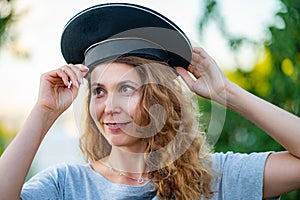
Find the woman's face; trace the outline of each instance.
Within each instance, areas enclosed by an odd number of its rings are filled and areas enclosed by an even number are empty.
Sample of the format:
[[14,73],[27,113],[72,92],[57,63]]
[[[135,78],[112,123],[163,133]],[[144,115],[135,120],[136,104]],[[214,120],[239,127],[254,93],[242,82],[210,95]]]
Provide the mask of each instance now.
[[133,66],[121,63],[105,63],[97,66],[91,73],[91,94],[90,109],[91,115],[97,126],[106,139],[113,147],[115,146],[124,148],[130,151],[143,151],[142,145],[142,139],[132,136],[134,131],[133,121],[133,117],[136,111],[140,98],[141,79]]

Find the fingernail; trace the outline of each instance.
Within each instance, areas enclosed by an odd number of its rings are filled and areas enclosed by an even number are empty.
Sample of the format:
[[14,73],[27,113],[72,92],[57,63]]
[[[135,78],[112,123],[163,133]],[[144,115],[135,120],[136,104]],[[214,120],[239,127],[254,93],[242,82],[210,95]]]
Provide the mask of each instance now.
[[70,88],[72,84],[72,81],[69,81],[69,83],[67,87]]
[[90,69],[88,67],[82,64],[76,64],[75,66],[79,67],[83,69]]
[[81,80],[81,84],[84,84],[84,78],[81,78],[80,82]]
[[76,81],[75,84],[75,85],[78,89],[79,86],[78,81]]
[[89,70],[89,68],[87,66],[83,65],[82,66],[83,68],[87,70]]

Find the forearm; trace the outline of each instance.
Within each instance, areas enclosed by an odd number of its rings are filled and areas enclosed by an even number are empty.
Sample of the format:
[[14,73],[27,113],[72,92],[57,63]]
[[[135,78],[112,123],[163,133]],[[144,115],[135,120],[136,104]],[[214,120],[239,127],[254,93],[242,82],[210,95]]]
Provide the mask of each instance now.
[[23,184],[32,162],[35,155],[45,135],[57,117],[51,114],[38,106],[35,106],[28,117],[23,127],[8,147],[3,154],[0,159],[0,179],[2,180],[0,183],[0,196],[9,199],[19,199],[19,195]]
[[234,84],[232,84],[228,87],[227,96],[227,106],[251,121],[265,131],[292,154],[300,159],[300,119],[296,116],[266,101],[257,97],[246,91]]

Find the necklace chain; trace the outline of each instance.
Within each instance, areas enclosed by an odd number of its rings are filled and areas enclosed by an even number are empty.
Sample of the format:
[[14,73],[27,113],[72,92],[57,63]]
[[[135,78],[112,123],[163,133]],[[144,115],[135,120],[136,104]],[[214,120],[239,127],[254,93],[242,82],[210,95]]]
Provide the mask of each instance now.
[[141,176],[137,178],[127,175],[124,171],[118,170],[112,167],[110,163],[108,161],[107,164],[100,160],[99,160],[104,166],[108,168],[113,172],[117,173],[120,176],[124,176],[132,180],[134,180],[138,182],[140,184],[144,183],[145,180],[143,176],[144,176],[143,173],[140,175]]

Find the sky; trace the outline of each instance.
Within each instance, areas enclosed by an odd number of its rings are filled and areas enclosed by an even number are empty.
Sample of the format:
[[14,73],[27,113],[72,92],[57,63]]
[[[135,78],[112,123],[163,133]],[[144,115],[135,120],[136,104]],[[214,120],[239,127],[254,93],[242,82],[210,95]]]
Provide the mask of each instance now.
[[[17,58],[4,48],[0,52],[0,73],[2,76],[0,87],[1,99],[0,107],[1,111],[0,117],[16,113],[18,114],[28,112],[34,103],[37,96],[40,75],[45,72],[62,66],[64,62],[60,52],[60,37],[65,23],[74,15],[81,10],[98,3],[115,2],[117,1],[73,0],[54,0],[50,1],[40,0],[16,0],[16,4],[17,10],[26,11],[15,26],[14,29],[18,37],[19,48],[28,50],[30,57],[28,60]],[[197,27],[202,8],[201,0],[191,0],[187,1],[173,0],[166,0],[162,1],[156,0],[151,1],[147,0],[131,1],[118,1],[125,2],[137,3],[151,8],[161,13],[173,21],[183,30],[193,43],[203,46],[216,60],[223,67],[230,66],[232,59],[230,56],[224,56],[227,50],[218,30],[218,27],[210,26],[204,41],[201,42]],[[273,18],[272,14],[277,7],[274,0],[267,0],[263,1],[257,0],[231,0],[229,1],[220,1],[222,7],[222,11],[228,22],[228,27],[233,33],[242,34],[255,38],[262,37],[264,25],[270,23]]]
[[[16,58],[7,48],[0,49],[0,72],[1,76],[0,83],[0,120],[6,122],[8,127],[12,129],[18,129],[22,124],[29,113],[37,98],[40,75],[43,73],[59,67],[65,64],[65,63],[60,51],[60,39],[63,28],[67,21],[74,15],[83,9],[96,4],[117,1],[107,0],[53,0],[49,1],[43,0],[15,0],[15,5],[18,12],[25,12],[12,29],[17,33],[18,48],[27,50],[30,54],[29,59]],[[201,15],[203,5],[201,0],[188,0],[184,1],[180,0],[133,0],[121,1],[116,2],[127,2],[139,4],[148,7],[161,13],[174,22],[182,29],[193,43],[203,47],[212,55],[222,68],[229,69],[233,62],[225,43],[218,31],[218,27],[214,26],[209,27],[205,36],[200,36],[198,32],[198,22]],[[220,0],[221,10],[227,23],[228,28],[234,33],[245,35],[252,38],[257,39],[265,37],[265,25],[272,23],[274,20],[274,12],[279,9],[279,3],[275,0],[224,0]],[[71,107],[58,121],[56,125],[50,130],[54,136],[49,136],[50,140],[56,137],[56,142],[60,141],[62,144],[71,138],[76,138],[76,127],[74,127],[74,113]],[[255,56],[252,51],[246,50],[242,57],[246,62],[252,63]],[[75,148],[71,145],[70,147],[64,146],[68,151],[72,152]],[[51,142],[43,144],[46,146],[39,151],[46,151],[47,145],[51,146]],[[54,157],[48,157],[48,161],[58,159]],[[64,133],[57,136],[56,130]],[[74,160],[76,156],[69,158],[69,160]],[[69,138],[63,136],[65,133]],[[60,159],[66,159],[66,156]],[[76,144],[75,140],[72,144]]]

